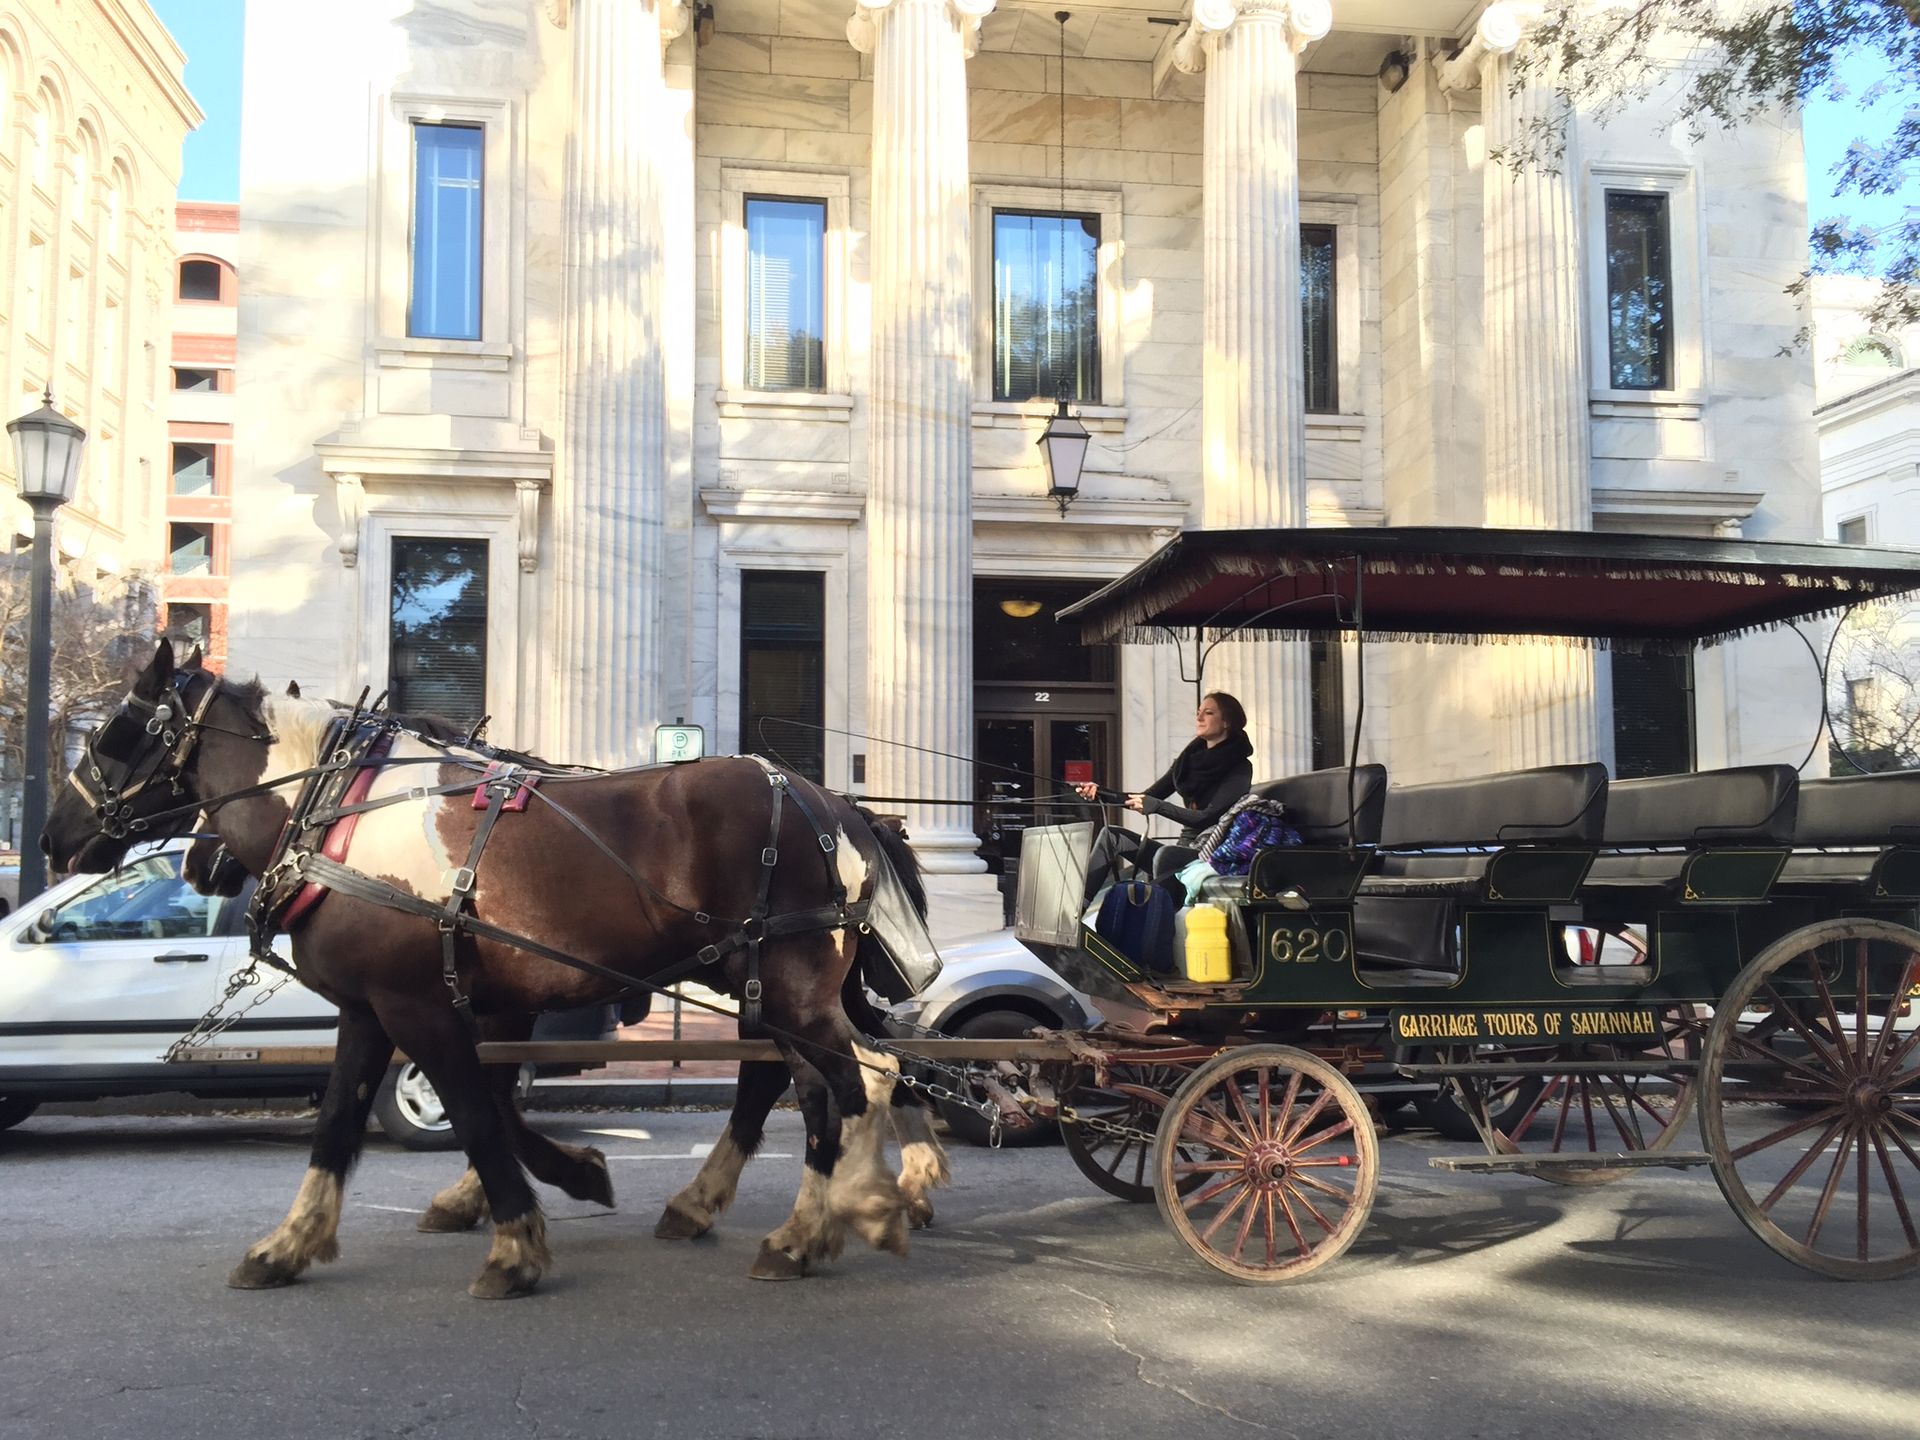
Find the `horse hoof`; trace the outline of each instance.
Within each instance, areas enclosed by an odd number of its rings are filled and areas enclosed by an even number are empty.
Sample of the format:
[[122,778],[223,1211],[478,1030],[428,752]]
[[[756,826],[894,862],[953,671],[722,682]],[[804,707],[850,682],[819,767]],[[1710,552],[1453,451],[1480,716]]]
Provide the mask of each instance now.
[[922,1197],[908,1201],[907,1214],[909,1225],[912,1230],[930,1229],[934,1225],[935,1213],[931,1202]]
[[287,1264],[272,1261],[264,1257],[249,1254],[235,1267],[226,1280],[227,1287],[245,1290],[258,1290],[284,1287],[293,1284],[300,1272]]
[[531,1294],[541,1278],[541,1270],[530,1266],[503,1266],[487,1265],[468,1289],[469,1295],[477,1299],[495,1300],[517,1298]]
[[671,1240],[690,1240],[699,1238],[709,1231],[711,1222],[703,1223],[687,1213],[669,1204],[664,1210],[654,1229],[655,1238]]
[[615,1198],[608,1165],[600,1151],[588,1150],[590,1159],[584,1170],[584,1183],[579,1192],[572,1197],[583,1200],[611,1209],[615,1207]]
[[432,1204],[418,1219],[416,1229],[422,1233],[461,1233],[472,1230],[479,1222],[480,1214],[477,1210],[471,1213],[446,1208]]
[[749,1277],[757,1280],[774,1281],[798,1280],[806,1277],[809,1269],[805,1260],[764,1244],[749,1271]]

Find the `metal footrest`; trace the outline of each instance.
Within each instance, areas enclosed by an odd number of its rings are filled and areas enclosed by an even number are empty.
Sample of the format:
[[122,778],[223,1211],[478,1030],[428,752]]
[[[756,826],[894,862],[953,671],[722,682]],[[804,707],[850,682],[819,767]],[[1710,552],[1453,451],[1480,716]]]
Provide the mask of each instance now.
[[1521,1155],[1433,1156],[1428,1160],[1431,1168],[1458,1173],[1508,1173],[1531,1174],[1664,1168],[1683,1169],[1705,1166],[1712,1162],[1708,1152],[1670,1150],[1656,1152],[1640,1151],[1608,1153],[1597,1152]]

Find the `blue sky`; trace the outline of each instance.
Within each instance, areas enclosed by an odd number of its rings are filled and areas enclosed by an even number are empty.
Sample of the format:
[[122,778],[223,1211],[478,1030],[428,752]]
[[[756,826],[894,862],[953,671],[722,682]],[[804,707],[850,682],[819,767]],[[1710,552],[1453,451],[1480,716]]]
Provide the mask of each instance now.
[[[157,12],[188,56],[186,83],[208,116],[206,122],[186,140],[181,199],[235,202],[238,198],[240,93],[244,0],[151,0]],[[1903,197],[1834,197],[1832,171],[1853,139],[1867,132],[1887,134],[1904,104],[1913,103],[1913,86],[1883,98],[1863,116],[1860,101],[1880,77],[1885,63],[1871,56],[1841,68],[1842,95],[1814,97],[1805,115],[1810,219],[1814,222],[1840,212],[1859,224],[1883,225],[1897,219],[1906,205],[1920,205],[1920,179]]]
[[156,12],[187,56],[186,84],[208,118],[186,141],[180,199],[230,202],[238,200],[240,95],[244,0],[150,0]]

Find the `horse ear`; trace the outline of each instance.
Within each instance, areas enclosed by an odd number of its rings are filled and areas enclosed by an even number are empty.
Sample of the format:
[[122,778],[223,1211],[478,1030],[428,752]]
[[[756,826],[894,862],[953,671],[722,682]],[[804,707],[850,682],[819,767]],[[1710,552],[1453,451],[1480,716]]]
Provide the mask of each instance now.
[[301,698],[301,691],[297,681],[290,680],[288,683],[286,693],[289,698]]
[[153,659],[137,680],[134,689],[139,693],[150,696],[162,694],[171,683],[175,670],[175,658],[171,641],[163,637],[158,643]]
[[202,667],[204,659],[203,648],[200,644],[195,644],[181,668],[187,670],[194,670]]

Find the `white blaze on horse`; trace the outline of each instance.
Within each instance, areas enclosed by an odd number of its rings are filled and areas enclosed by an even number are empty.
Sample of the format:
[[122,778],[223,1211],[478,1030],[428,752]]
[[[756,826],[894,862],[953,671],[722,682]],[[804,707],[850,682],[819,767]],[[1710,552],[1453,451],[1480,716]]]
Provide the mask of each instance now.
[[[838,1252],[847,1229],[878,1248],[903,1253],[910,1210],[946,1172],[923,1118],[907,1121],[907,1186],[887,1169],[881,1127],[899,1091],[895,1061],[864,1047],[847,1011],[861,976],[886,967],[873,899],[889,874],[918,894],[911,851],[847,800],[751,759],[723,758],[604,774],[546,769],[523,798],[536,761],[457,742],[443,723],[363,718],[357,731],[339,708],[232,683],[194,664],[178,668],[165,641],[118,710],[95,731],[41,838],[57,870],[109,870],[136,842],[186,833],[203,810],[233,862],[262,880],[270,915],[288,912],[299,978],[341,1011],[334,1066],[317,1121],[309,1169],[287,1220],[247,1252],[228,1282],[244,1289],[283,1285],[336,1254],[343,1180],[359,1153],[373,1096],[397,1045],[422,1068],[445,1104],[473,1171],[427,1212],[444,1229],[475,1221],[482,1197],[495,1227],[492,1249],[469,1293],[498,1298],[530,1292],[550,1262],[543,1218],[523,1168],[579,1197],[612,1202],[603,1156],[553,1143],[527,1128],[512,1103],[509,1072],[491,1077],[476,1055],[476,1032],[523,1038],[536,1012],[602,1002],[630,982],[682,976],[692,956],[702,982],[757,1009],[784,1062],[745,1067],[733,1119],[700,1177],[669,1204],[659,1234],[699,1234],[727,1204],[769,1108],[792,1082],[808,1131],[802,1186],[790,1218],[764,1240],[751,1274],[791,1279]],[[352,836],[323,855],[320,839],[344,810],[358,819]],[[504,754],[518,768],[504,778],[483,773]],[[308,881],[324,881],[324,894],[302,901]]]

